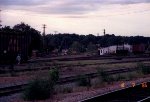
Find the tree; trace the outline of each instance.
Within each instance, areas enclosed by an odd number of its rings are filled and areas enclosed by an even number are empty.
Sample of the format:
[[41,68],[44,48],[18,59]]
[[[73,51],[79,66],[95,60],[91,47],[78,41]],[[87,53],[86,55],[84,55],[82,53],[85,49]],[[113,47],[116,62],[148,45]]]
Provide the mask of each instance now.
[[78,42],[77,41],[73,42],[73,44],[71,46],[71,51],[76,51],[77,53],[84,52],[84,48],[83,45],[82,45]]
[[87,47],[87,51],[91,53],[93,53],[97,51],[97,49],[96,45],[91,42],[90,42]]
[[41,39],[42,41],[42,38],[39,31],[36,30],[27,24],[26,24],[22,22],[21,23],[14,26],[13,29],[16,31],[18,31],[22,33],[23,34],[28,34],[26,35],[30,36],[30,40],[31,40],[29,51],[30,55],[31,55],[32,50],[41,50],[42,43]]

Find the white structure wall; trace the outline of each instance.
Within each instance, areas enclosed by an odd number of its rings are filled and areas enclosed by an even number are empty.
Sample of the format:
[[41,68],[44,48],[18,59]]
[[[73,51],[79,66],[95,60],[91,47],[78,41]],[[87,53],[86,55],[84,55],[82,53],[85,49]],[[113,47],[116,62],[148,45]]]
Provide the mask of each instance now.
[[118,50],[123,50],[124,49],[130,51],[128,52],[132,52],[132,46],[128,44],[124,44],[126,45],[122,45],[117,47],[117,45],[107,47],[101,48],[99,50],[99,54],[101,55],[114,54],[116,53],[118,47]]
[[106,48],[100,48],[99,51],[100,55],[104,55],[108,53],[108,47],[104,47]]
[[109,51],[109,54],[115,54],[117,49],[117,46],[115,44],[114,46],[110,46],[108,47]]

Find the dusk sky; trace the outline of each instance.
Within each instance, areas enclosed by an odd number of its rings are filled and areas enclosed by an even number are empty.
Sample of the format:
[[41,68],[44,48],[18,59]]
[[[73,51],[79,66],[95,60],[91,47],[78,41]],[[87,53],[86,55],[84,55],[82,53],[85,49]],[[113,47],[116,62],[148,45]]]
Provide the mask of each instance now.
[[46,24],[47,25],[46,32],[48,34],[50,33],[54,33],[54,31],[58,31],[60,33],[72,33],[83,34],[87,35],[88,34],[92,34],[97,35],[98,32],[100,36],[101,35],[103,34],[103,29],[105,28],[106,29],[106,33],[118,35],[129,36],[137,36],[135,35],[149,36],[150,38],[150,0],[0,0],[0,9],[2,10],[1,14],[2,24],[4,27],[5,25],[12,26],[21,22],[24,22],[30,25],[38,30],[42,32],[42,24]]

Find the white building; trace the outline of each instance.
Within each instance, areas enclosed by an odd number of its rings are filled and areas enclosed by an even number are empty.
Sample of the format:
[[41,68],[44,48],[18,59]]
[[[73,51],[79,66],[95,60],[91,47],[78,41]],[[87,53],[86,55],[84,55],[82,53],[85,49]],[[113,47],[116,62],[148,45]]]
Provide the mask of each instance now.
[[112,54],[116,54],[116,51],[119,50],[124,50],[122,49],[127,50],[130,52],[132,52],[132,46],[128,44],[124,44],[126,45],[121,45],[119,46],[115,45],[107,47],[101,48],[99,50],[99,54],[102,55]]
[[129,50],[127,51],[132,52],[132,45],[126,44],[118,46],[117,50],[124,50],[122,49],[127,50]]
[[106,48],[101,48],[99,49],[100,55],[104,55],[108,54],[108,47],[104,47]]

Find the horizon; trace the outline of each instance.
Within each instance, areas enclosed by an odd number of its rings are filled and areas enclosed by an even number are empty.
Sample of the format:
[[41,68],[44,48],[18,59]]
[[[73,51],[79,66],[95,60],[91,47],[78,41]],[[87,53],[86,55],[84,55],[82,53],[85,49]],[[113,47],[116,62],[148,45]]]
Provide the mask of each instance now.
[[[45,35],[73,35],[73,34],[81,36],[79,35],[83,36],[82,35],[86,36],[91,35],[98,37],[99,36],[104,36],[104,34],[100,35],[91,34],[87,34],[75,33],[60,33],[62,32],[57,33],[53,32],[54,33],[48,33]],[[122,35],[110,34],[106,33],[105,36],[109,35],[110,36],[114,35],[114,36],[118,37],[116,36],[127,37],[150,37],[150,36],[138,35],[132,35],[128,36]],[[44,33],[40,31],[35,28],[34,28],[30,25],[24,22],[19,22],[21,23],[17,23],[19,24],[23,23],[28,25],[32,28],[40,32],[40,36],[41,35]],[[6,27],[10,27],[12,30],[14,25],[13,26],[5,25],[6,26],[2,26],[2,28]]]
[[24,22],[34,28],[41,32],[43,32],[42,25],[45,24],[47,25],[46,32],[46,34],[54,33],[56,31],[59,33],[75,33],[81,35],[85,35],[92,34],[96,36],[97,36],[98,32],[101,37],[103,34],[103,29],[106,29],[106,34],[115,34],[115,36],[142,36],[149,37],[149,32],[150,20],[149,22],[150,14],[150,1],[146,0],[140,1],[142,0],[92,0],[94,1],[86,0],[50,0],[52,1],[46,0],[23,0],[25,1],[15,0],[12,1],[8,0],[1,0],[0,3],[0,9],[2,10],[1,15],[2,25],[5,26],[10,25],[11,27],[16,24],[19,24],[20,22]]

